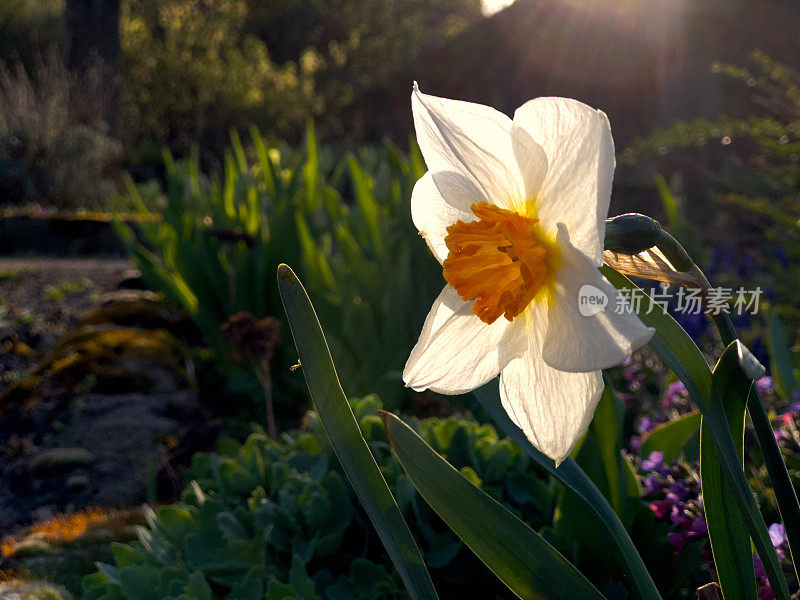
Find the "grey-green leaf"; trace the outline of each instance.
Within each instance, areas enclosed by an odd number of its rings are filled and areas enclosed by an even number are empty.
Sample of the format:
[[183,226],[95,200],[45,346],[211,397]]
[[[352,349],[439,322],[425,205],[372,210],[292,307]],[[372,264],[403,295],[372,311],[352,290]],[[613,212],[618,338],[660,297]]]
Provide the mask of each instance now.
[[471,483],[432,449],[409,427],[393,414],[381,412],[389,439],[400,462],[421,495],[445,522],[484,563],[520,598],[547,600],[603,600],[603,596],[576,568],[538,534],[502,505]]
[[[703,423],[701,431],[701,479],[706,520],[716,569],[724,598],[728,600],[757,600],[754,569],[748,530],[739,514],[735,496],[730,492],[719,456],[714,446],[709,428]],[[738,356],[739,344],[735,343],[726,348],[712,375],[712,385],[722,403],[734,441],[739,460],[743,460],[744,436],[744,425],[748,394],[752,380],[746,376],[739,364]]]
[[[719,453],[726,480],[739,508],[741,517],[745,523],[770,581],[776,598],[788,600],[789,592],[775,550],[772,546],[767,529],[737,455],[736,449],[718,391],[712,388],[711,372],[700,350],[682,327],[660,306],[626,277],[604,265],[601,270],[614,286],[631,290],[633,301],[631,305],[637,308],[637,314],[645,325],[656,328],[656,332],[648,344],[675,373],[685,385],[691,396],[700,409],[714,444]],[[738,362],[738,345],[736,349]]]
[[416,543],[363,437],[342,389],[322,330],[313,307],[304,288],[290,267],[284,264],[278,267],[278,284],[306,380],[314,405],[324,429],[351,483],[394,563],[409,593],[414,600],[437,600],[437,595]]
[[660,600],[661,597],[643,561],[619,517],[603,494],[572,458],[566,458],[557,469],[553,460],[543,454],[531,444],[523,432],[510,418],[502,406],[496,380],[474,391],[475,395],[481,404],[501,430],[512,439],[539,465],[580,498],[588,512],[597,517],[597,521],[605,530],[609,539],[615,546],[615,553],[624,572],[629,586],[641,600]]

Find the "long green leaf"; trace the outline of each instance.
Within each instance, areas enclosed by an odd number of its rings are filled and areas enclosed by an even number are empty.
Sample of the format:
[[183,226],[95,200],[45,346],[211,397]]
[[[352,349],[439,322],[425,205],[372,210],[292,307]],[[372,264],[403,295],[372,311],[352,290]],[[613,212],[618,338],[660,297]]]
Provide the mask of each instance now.
[[768,332],[767,338],[769,354],[772,367],[772,375],[776,385],[785,398],[792,399],[792,393],[800,389],[794,373],[794,366],[790,351],[790,341],[786,331],[781,322],[773,310],[768,310],[767,314]]
[[618,515],[623,515],[623,498],[622,459],[620,444],[622,439],[621,431],[623,416],[619,400],[615,396],[612,388],[607,384],[595,411],[591,426],[596,439],[600,457],[608,485],[610,500],[613,508]]
[[642,443],[641,456],[645,457],[649,456],[651,452],[658,451],[663,453],[663,459],[666,464],[670,464],[676,460],[682,451],[699,430],[701,422],[701,416],[699,411],[695,411],[659,426],[652,430]]
[[579,571],[545,540],[506,508],[470,482],[438,454],[408,426],[391,413],[381,411],[389,440],[400,462],[421,495],[445,522],[500,579],[512,591],[521,598],[548,600],[603,600],[603,596]]
[[394,563],[412,599],[436,599],[437,595],[418,548],[404,519],[363,437],[342,389],[332,361],[324,335],[313,307],[302,285],[290,267],[282,263],[278,269],[278,285],[311,396],[323,427],[350,481]]
[[523,432],[510,418],[502,406],[497,383],[493,382],[478,389],[473,393],[501,430],[518,444],[534,461],[582,500],[587,511],[597,517],[597,523],[604,528],[610,540],[616,547],[616,554],[629,586],[641,600],[660,600],[661,597],[643,561],[624,526],[606,498],[592,481],[571,458],[565,459],[557,469],[553,460],[543,454],[531,444]]
[[[756,385],[751,385],[748,401],[748,410],[771,482],[780,514],[785,527],[788,544],[796,577],[798,576],[798,557],[800,557],[800,503],[778,445],[767,413],[760,394]],[[736,339],[736,334],[729,316],[723,312],[713,318],[724,343],[729,343]],[[777,344],[781,337],[780,330],[773,329],[770,335],[771,355],[782,352]],[[772,326],[782,328],[778,320],[772,320]],[[784,345],[788,348],[788,337],[783,340]]]
[[[724,597],[728,600],[757,600],[754,569],[748,532],[746,526],[740,518],[735,498],[729,491],[723,468],[713,443],[709,429],[704,422],[701,428],[701,480],[706,521],[718,578]],[[723,409],[727,416],[728,425],[733,436],[739,460],[743,461],[745,414],[748,394],[752,381],[744,375],[738,361],[738,342],[733,342],[722,355],[712,375],[712,387],[718,392],[713,396],[723,403]]]
[[714,445],[719,452],[726,479],[736,499],[740,512],[763,564],[776,598],[788,600],[789,596],[788,588],[764,521],[737,456],[736,449],[721,402],[715,400],[716,393],[711,387],[711,372],[701,352],[680,325],[659,305],[653,302],[647,294],[636,286],[627,277],[604,265],[600,270],[616,288],[631,290],[632,305],[644,324],[657,330],[648,344],[685,384],[694,402],[698,405],[711,434]]

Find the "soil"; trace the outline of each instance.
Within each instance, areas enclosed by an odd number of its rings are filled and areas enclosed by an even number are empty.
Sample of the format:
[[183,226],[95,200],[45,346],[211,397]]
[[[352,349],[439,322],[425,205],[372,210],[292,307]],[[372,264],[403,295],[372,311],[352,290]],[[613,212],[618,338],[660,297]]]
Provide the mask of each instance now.
[[11,382],[16,380],[52,350],[56,340],[74,327],[82,314],[101,294],[114,290],[123,279],[130,275],[133,265],[125,259],[63,258],[44,257],[26,258],[0,258],[0,392]]
[[[150,292],[119,288],[136,286],[132,264],[124,259],[46,258],[0,258],[0,508],[0,537],[32,522],[97,506],[113,507],[136,506],[147,500],[173,501],[183,487],[182,472],[193,452],[211,449],[218,427],[196,395],[197,384],[187,374],[191,360],[183,353],[184,317],[165,306]],[[69,363],[82,370],[83,361],[95,368],[96,376],[83,381],[69,377]]]

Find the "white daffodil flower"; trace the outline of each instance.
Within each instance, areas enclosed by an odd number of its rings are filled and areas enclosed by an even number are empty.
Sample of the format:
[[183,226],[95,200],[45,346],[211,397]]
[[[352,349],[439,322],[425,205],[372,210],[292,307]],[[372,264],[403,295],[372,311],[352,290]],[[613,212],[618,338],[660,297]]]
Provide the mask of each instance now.
[[478,388],[500,374],[500,393],[505,410],[538,449],[560,464],[587,429],[604,387],[600,370],[620,363],[654,334],[626,306],[625,298],[598,272],[603,260],[604,234],[615,162],[613,142],[606,114],[577,101],[560,98],[536,98],[516,110],[513,120],[488,106],[423,95],[415,84],[412,96],[413,115],[419,145],[429,170],[414,186],[411,203],[413,221],[442,266],[447,285],[435,301],[403,372],[403,379],[410,388],[456,395]]

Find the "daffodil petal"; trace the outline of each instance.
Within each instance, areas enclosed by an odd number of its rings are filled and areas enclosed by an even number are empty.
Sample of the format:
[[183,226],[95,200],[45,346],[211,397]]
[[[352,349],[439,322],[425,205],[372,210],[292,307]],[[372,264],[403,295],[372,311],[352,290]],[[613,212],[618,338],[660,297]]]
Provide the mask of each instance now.
[[468,222],[476,218],[470,207],[474,203],[486,200],[472,182],[461,174],[449,171],[435,172],[428,171],[415,185],[412,193],[411,204],[412,220],[433,253],[440,263],[448,256],[448,250],[444,240],[447,234],[446,228],[460,220]]
[[548,169],[537,198],[537,212],[543,226],[554,230],[557,222],[567,223],[574,245],[590,258],[598,266],[603,263],[604,222],[608,213],[615,162],[613,141],[608,120],[604,113],[575,100],[562,98],[537,98],[527,102],[515,112],[513,124],[522,128],[543,148],[548,160]]
[[525,200],[535,200],[540,192],[548,170],[548,159],[543,149],[531,136],[525,129],[512,123],[512,145],[525,187]]
[[522,429],[526,436],[537,449],[555,460],[557,465],[566,458],[589,426],[603,389],[602,375],[599,371],[588,373],[570,373],[551,368],[542,357],[542,344],[547,323],[547,307],[543,304],[536,304],[528,313],[526,325],[528,342],[526,352],[512,359],[502,371],[500,379],[500,395],[504,407],[513,421]]
[[588,257],[572,244],[565,225],[559,222],[557,239],[561,253],[561,264],[557,275],[554,299],[549,311],[547,330],[543,347],[543,358],[548,365],[559,370],[573,372],[590,372],[620,364],[635,350],[648,342],[656,330],[645,326],[632,310],[619,290],[610,284]]
[[512,121],[505,115],[489,107],[478,104],[441,98],[421,93],[415,85],[412,95],[412,108],[417,140],[428,168],[432,171],[454,171],[467,177],[480,191],[487,200],[505,208],[512,209],[523,198],[525,186],[514,155],[511,136]]
[[513,338],[515,329],[506,319],[500,319],[491,325],[487,325],[471,312],[473,303],[465,303],[454,289],[447,285],[434,303],[424,325],[418,342],[412,351],[403,373],[403,379],[407,386],[419,391],[428,389],[445,394],[461,394],[476,388],[495,378],[516,352],[521,352],[524,348],[520,346],[525,340]]

